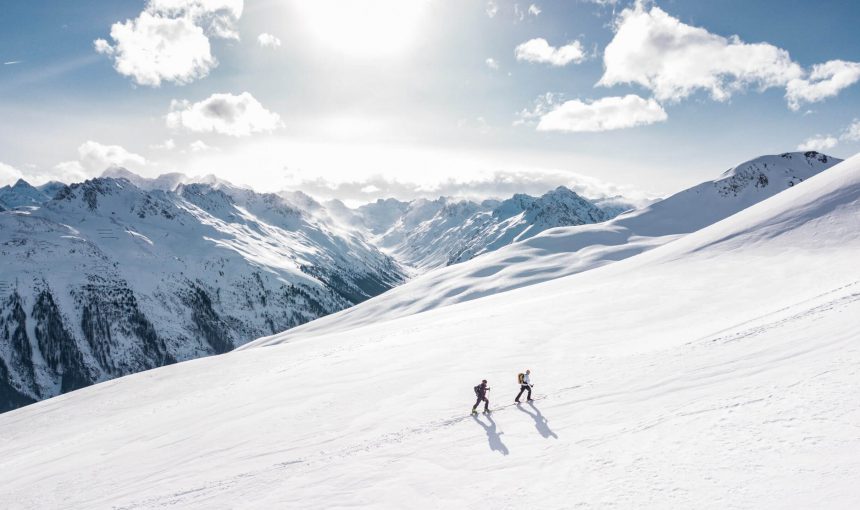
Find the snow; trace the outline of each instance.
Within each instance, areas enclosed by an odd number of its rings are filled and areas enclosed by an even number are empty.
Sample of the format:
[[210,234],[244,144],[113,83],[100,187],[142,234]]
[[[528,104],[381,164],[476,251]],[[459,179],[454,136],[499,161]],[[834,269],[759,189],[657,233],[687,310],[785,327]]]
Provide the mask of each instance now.
[[[719,508],[853,507],[860,498],[856,475],[860,466],[860,405],[855,395],[860,368],[856,318],[860,310],[860,228],[860,159],[859,155],[739,213],[680,239],[617,263],[484,298],[341,331],[310,331],[286,341],[165,367],[106,382],[0,415],[0,469],[4,483],[0,504],[3,508],[345,508],[349,507],[414,508],[570,508],[576,507]],[[516,373],[530,367],[539,399],[533,406],[507,407],[490,416],[469,417],[473,386],[486,377],[494,406],[508,404],[517,391]]]
[[758,157],[730,169],[713,181],[707,181],[640,209],[623,214],[607,222],[549,229],[529,239],[506,246],[468,261],[426,273],[369,301],[278,335],[270,339],[261,339],[258,344],[297,338],[319,330],[329,332],[418,313],[475,299],[593,269],[642,253],[701,229],[785,190],[842,161],[813,151]]
[[[530,236],[550,227],[602,220],[606,213],[564,187],[537,198],[519,194],[504,202],[486,201],[480,204],[460,199],[417,200],[407,203],[387,199],[353,211],[337,201],[322,204],[299,191],[262,194],[211,176],[190,177],[175,172],[147,179],[118,166],[105,170],[104,177],[66,187],[54,182],[35,189],[24,181],[0,189],[0,197],[16,206],[0,218],[0,254],[5,259],[0,274],[0,340],[0,412],[19,406],[23,399],[42,399],[95,382],[173,362],[225,351],[262,335],[274,333],[340,310],[382,292],[432,265],[456,262]],[[20,332],[51,331],[38,338]]]
[[[59,382],[77,374],[82,385],[169,363],[212,354],[343,308],[399,283],[404,276],[394,261],[369,244],[360,234],[345,230],[330,220],[297,210],[290,202],[274,195],[258,194],[226,185],[180,184],[174,191],[142,190],[124,178],[102,178],[66,188],[50,200],[0,215],[0,379],[14,391],[36,400],[56,395],[62,386]],[[48,294],[56,310],[50,321],[38,301]],[[103,327],[94,333],[89,318],[97,314]],[[0,411],[15,406],[4,399],[0,394]],[[26,182],[13,188],[27,191]],[[50,331],[38,339],[35,331]]]
[[0,203],[7,208],[15,208],[25,206],[31,206],[41,203],[48,199],[47,195],[38,189],[32,186],[23,179],[19,179],[14,185],[9,185],[0,187]]

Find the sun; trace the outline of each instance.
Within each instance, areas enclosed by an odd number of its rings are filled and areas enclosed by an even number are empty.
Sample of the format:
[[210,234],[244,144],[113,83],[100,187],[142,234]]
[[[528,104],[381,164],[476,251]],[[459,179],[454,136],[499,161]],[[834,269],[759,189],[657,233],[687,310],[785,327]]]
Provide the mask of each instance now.
[[393,57],[407,53],[411,50],[420,32],[422,18],[429,0],[304,0],[296,3],[296,10],[301,18],[301,23],[316,41],[332,50],[352,57],[369,58]]

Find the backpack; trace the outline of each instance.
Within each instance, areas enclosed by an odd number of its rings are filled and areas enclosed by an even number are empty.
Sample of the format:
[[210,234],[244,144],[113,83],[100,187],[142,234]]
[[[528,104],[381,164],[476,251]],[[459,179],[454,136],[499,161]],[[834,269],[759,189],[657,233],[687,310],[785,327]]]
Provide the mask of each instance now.
[[519,373],[518,376],[518,383],[520,384],[524,384],[524,375],[523,373]]
[[480,390],[481,386],[479,385],[478,385],[474,387],[474,391],[476,395],[476,396],[480,397]]

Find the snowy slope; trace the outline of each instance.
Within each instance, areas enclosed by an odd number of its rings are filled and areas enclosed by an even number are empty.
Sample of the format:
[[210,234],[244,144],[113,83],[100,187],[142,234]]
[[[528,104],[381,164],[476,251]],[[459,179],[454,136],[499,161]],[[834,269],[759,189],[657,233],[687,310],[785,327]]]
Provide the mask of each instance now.
[[730,169],[717,179],[702,183],[638,210],[631,211],[606,222],[573,227],[549,229],[529,239],[499,249],[463,263],[425,273],[396,288],[361,305],[307,324],[286,334],[299,336],[314,332],[334,332],[381,320],[409,315],[538,283],[602,266],[642,253],[709,225],[789,188],[842,161],[816,152],[805,152],[759,157]]
[[0,411],[108,379],[170,363],[227,351],[261,335],[278,332],[363,301],[402,282],[405,275],[397,263],[354,233],[345,231],[295,207],[283,198],[219,184],[178,184],[175,192],[141,190],[126,179],[102,178],[65,188],[39,207],[0,214],[0,369]]
[[[855,157],[778,195],[682,239],[612,265],[477,300],[335,334],[323,335],[169,366],[90,387],[0,416],[0,472],[5,474],[0,506],[11,508],[160,508],[344,508],[348,507],[483,508],[851,508],[860,497],[855,475],[860,467],[860,404],[855,396],[860,364],[856,317],[860,310],[860,157]],[[531,367],[540,399],[532,405],[502,408],[490,416],[468,417],[472,385],[489,378],[495,407],[513,399],[516,372]]]
[[0,349],[0,412],[100,381],[181,360],[223,352],[259,336],[275,333],[351,306],[401,283],[411,271],[390,255],[409,264],[447,261],[494,249],[553,226],[591,222],[605,217],[602,211],[564,187],[538,198],[520,194],[505,202],[476,203],[442,198],[435,201],[419,200],[407,203],[387,199],[354,211],[337,202],[322,204],[300,192],[261,194],[211,176],[190,177],[176,172],[146,179],[120,167],[110,167],[100,179],[66,188],[57,182],[34,188],[24,181],[0,189],[4,209],[18,208],[17,213],[0,218],[0,248],[10,262],[0,269],[0,339],[7,341]]

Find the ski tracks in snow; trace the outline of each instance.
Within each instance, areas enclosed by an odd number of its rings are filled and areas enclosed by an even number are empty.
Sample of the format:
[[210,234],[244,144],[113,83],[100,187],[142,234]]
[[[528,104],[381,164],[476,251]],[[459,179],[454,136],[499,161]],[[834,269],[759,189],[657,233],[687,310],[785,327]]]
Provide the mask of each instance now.
[[[379,449],[392,446],[469,422],[475,416],[469,413],[432,421],[390,432],[347,446],[331,450],[321,450],[317,453],[308,457],[281,461],[259,469],[246,471],[201,485],[180,490],[167,495],[153,497],[137,502],[115,506],[115,510],[131,510],[141,508],[149,508],[193,505],[206,502],[216,495],[238,487],[243,482],[250,481],[251,485],[240,490],[251,492],[259,491],[259,486],[265,487],[275,483],[283,483],[285,476],[297,469],[322,469],[356,455],[364,455]],[[569,391],[581,388],[582,384],[560,389],[552,395],[536,395],[535,401],[555,399]],[[491,421],[490,427],[498,427],[492,419],[493,415],[513,407],[517,404],[508,404],[496,408],[489,417]],[[494,449],[507,456],[508,452],[504,444],[496,444]],[[554,436],[553,431],[541,432],[544,437]],[[503,430],[494,430],[497,436],[503,434]],[[475,428],[475,437],[480,439],[480,433]],[[476,419],[481,420],[485,417],[481,413]],[[488,424],[482,422],[485,430]]]

